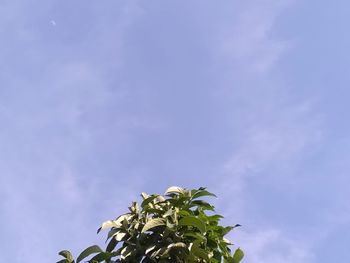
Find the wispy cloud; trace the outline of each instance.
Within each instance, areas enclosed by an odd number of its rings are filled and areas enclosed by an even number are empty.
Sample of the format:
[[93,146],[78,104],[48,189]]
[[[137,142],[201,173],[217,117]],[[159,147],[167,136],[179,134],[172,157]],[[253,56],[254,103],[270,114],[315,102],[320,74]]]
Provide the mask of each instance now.
[[222,48],[226,55],[229,55],[234,62],[238,64],[240,70],[247,71],[251,74],[256,73],[264,73],[270,69],[279,59],[284,52],[288,49],[291,43],[271,36],[277,17],[291,1],[287,0],[283,1],[277,1],[270,0],[266,1],[248,1],[241,5],[237,19],[231,29],[224,32],[224,37],[225,39],[222,44]]
[[[130,139],[129,131],[143,124],[134,124],[140,119],[126,110],[113,107],[128,96],[120,83],[115,79],[107,78],[104,73],[122,63],[120,58],[123,35],[128,26],[138,15],[137,3],[133,1],[122,6],[120,16],[114,16],[112,21],[116,26],[107,30],[102,30],[104,22],[93,16],[89,17],[100,24],[101,29],[92,42],[87,33],[76,38],[65,38],[64,32],[80,32],[74,23],[70,24],[57,18],[57,26],[54,31],[45,28],[53,11],[54,4],[42,6],[37,17],[28,15],[34,10],[29,9],[23,10],[23,5],[15,2],[1,6],[1,12],[8,13],[6,23],[11,25],[18,34],[10,33],[1,26],[0,32],[7,36],[8,41],[13,41],[12,47],[3,42],[1,56],[8,64],[1,63],[3,78],[1,92],[0,120],[2,124],[0,135],[1,155],[0,168],[2,188],[0,194],[5,200],[0,209],[2,216],[1,223],[14,231],[4,233],[1,238],[2,243],[6,243],[6,251],[17,251],[14,259],[9,253],[3,256],[3,261],[22,262],[35,258],[35,262],[54,262],[57,258],[57,251],[68,247],[77,252],[97,239],[94,231],[100,222],[121,212],[132,198],[142,187],[137,183],[127,188],[112,189],[106,185],[109,169],[94,167],[94,162],[104,153],[103,144],[107,144],[106,135],[113,139],[113,147],[120,149],[119,154],[123,154],[121,145],[125,145]],[[88,54],[72,48],[85,41],[95,45],[85,47]],[[109,60],[103,65],[98,59],[112,56],[115,60],[115,64]],[[16,61],[19,52],[22,56],[20,62]],[[94,171],[88,171],[87,161]],[[98,43],[105,43],[102,50]],[[95,216],[91,211],[100,211]],[[10,237],[16,235],[16,240]],[[118,202],[124,205],[118,206]]]
[[[316,238],[316,234],[311,238],[304,238],[300,243],[300,239],[305,235],[301,233],[291,236],[288,227],[275,226],[270,223],[251,219],[252,216],[250,206],[262,206],[266,205],[263,200],[255,200],[250,197],[249,182],[256,180],[263,180],[273,188],[282,188],[287,190],[286,194],[292,194],[294,187],[296,174],[304,153],[308,152],[311,148],[319,143],[322,138],[319,120],[312,112],[297,107],[289,109],[276,108],[275,112],[283,110],[284,114],[277,116],[271,112],[267,115],[273,119],[266,120],[261,116],[256,116],[246,128],[246,132],[238,149],[235,150],[230,159],[224,166],[225,175],[221,179],[224,183],[217,191],[223,193],[224,200],[232,200],[229,206],[223,204],[224,214],[233,222],[245,223],[244,227],[238,230],[238,237],[234,234],[232,239],[239,245],[246,249],[247,261],[256,262],[274,262],[278,263],[301,262],[312,262],[313,255],[312,246]],[[283,182],[281,186],[277,186],[278,182]],[[259,222],[259,226],[250,225]],[[267,232],[260,229],[267,227]]]
[[[255,180],[268,182],[276,188],[279,181],[286,185],[293,185],[295,178],[295,174],[304,155],[308,153],[313,145],[317,145],[322,139],[321,118],[313,109],[313,99],[305,98],[301,101],[293,98],[293,88],[287,85],[281,76],[273,76],[274,70],[282,56],[291,46],[291,41],[277,38],[273,31],[279,16],[291,2],[287,1],[263,1],[265,2],[248,1],[243,7],[232,30],[228,30],[222,43],[223,51],[228,57],[233,68],[245,76],[239,80],[239,86],[233,90],[226,89],[227,96],[235,97],[235,101],[239,102],[241,109],[238,114],[232,115],[236,130],[235,134],[239,134],[240,141],[236,144],[231,156],[223,166],[224,176],[220,179],[224,182],[219,188],[218,192],[224,193],[224,200],[232,200],[229,206],[223,204],[224,213],[229,219],[256,223],[260,222],[260,226],[248,226],[246,230],[240,229],[232,238],[236,243],[246,249],[246,262],[263,262],[285,263],[293,262],[304,263],[310,263],[313,259],[313,248],[314,238],[302,238],[302,233],[290,235],[288,227],[276,226],[262,220],[251,220],[252,215],[249,208],[253,201],[256,206],[264,206],[264,201],[252,200],[247,187],[248,183]],[[259,80],[251,83],[250,79]]]
[[312,247],[309,246],[308,242],[303,239],[298,239],[289,237],[284,233],[276,229],[270,229],[266,230],[258,230],[251,233],[242,233],[238,236],[239,242],[245,244],[244,248],[246,256],[245,261],[249,262],[266,263],[300,263],[313,262],[314,258],[312,251]]
[[[5,1],[0,4],[0,33],[3,37],[0,46],[0,122],[0,168],[1,224],[6,226],[0,240],[5,251],[10,251],[2,259],[7,262],[27,262],[32,255],[36,262],[54,262],[58,249],[69,248],[76,252],[102,238],[97,238],[94,229],[104,220],[124,212],[129,202],[136,199],[141,191],[161,191],[172,182],[185,185],[212,183],[209,189],[219,195],[218,211],[230,222],[244,225],[233,232],[232,240],[246,251],[246,262],[309,263],[314,260],[315,244],[332,236],[332,232],[349,224],[347,180],[348,162],[348,141],[330,137],[323,158],[332,157],[334,163],[322,164],[320,169],[314,169],[315,164],[305,164],[325,140],[324,119],[315,109],[318,99],[316,92],[309,97],[288,78],[284,54],[296,48],[291,40],[279,36],[280,20],[294,1],[250,0],[243,2],[224,1],[223,5],[209,1],[171,2],[109,1],[80,5],[79,1],[41,1],[35,6],[29,1]],[[313,206],[322,207],[322,221],[309,226]],[[336,175],[331,179],[318,177],[324,167]],[[318,191],[310,191],[318,179],[325,180]],[[324,223],[324,230],[321,235],[316,228]],[[313,169],[311,177],[303,170]],[[328,153],[331,147],[336,154]],[[11,251],[17,251],[15,259]],[[328,194],[322,198],[314,196]]]

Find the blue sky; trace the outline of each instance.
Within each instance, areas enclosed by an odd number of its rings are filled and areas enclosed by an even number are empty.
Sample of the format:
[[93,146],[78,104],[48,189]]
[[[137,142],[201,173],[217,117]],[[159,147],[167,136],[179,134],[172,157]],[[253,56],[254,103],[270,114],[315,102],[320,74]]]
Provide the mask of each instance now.
[[243,224],[229,237],[245,250],[247,263],[305,263],[348,262],[350,257],[346,247],[350,242],[350,193],[349,189],[350,127],[347,117],[349,110],[350,36],[348,32],[350,6],[347,1],[254,0],[238,1],[121,1],[45,1],[1,0],[0,7],[0,191],[1,262],[55,262],[59,250],[68,248],[77,253],[87,246],[104,240],[103,234],[97,236],[95,231],[104,220],[110,219],[125,211],[130,202],[139,198],[139,192],[162,193],[168,186],[177,185],[190,188],[205,186],[220,197],[214,201],[218,212],[224,215],[226,224]]

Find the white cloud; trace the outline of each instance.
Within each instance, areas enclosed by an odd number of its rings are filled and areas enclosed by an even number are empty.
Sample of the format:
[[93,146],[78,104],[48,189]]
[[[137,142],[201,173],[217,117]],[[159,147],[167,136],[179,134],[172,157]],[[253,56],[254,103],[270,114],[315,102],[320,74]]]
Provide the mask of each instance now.
[[72,206],[77,205],[82,202],[83,195],[82,190],[79,186],[77,180],[77,175],[73,172],[71,167],[67,166],[63,167],[63,171],[60,173],[58,173],[58,178],[57,182],[58,190],[62,195],[62,199],[68,204]]
[[222,44],[222,50],[225,54],[229,55],[234,62],[238,65],[240,70],[247,71],[251,74],[256,73],[264,73],[270,69],[275,64],[290,45],[292,43],[282,40],[276,39],[271,37],[270,34],[273,29],[277,17],[290,2],[289,0],[281,1],[268,0],[266,1],[248,1],[240,7],[240,11],[237,20],[234,24],[231,29],[224,32],[224,40]]
[[[274,106],[268,111],[266,115],[261,115],[262,108],[257,109],[253,108],[254,114],[246,127],[245,135],[242,139],[241,145],[226,164],[226,169],[230,174],[243,175],[254,174],[265,168],[272,163],[279,162],[287,162],[296,157],[308,146],[313,143],[317,143],[322,137],[322,132],[320,128],[320,122],[319,117],[314,115],[312,111],[298,105],[285,108],[279,104]],[[271,101],[267,102],[269,108],[274,102],[272,97]]]
[[[4,260],[15,262],[31,262],[35,257],[35,262],[52,262],[59,258],[57,252],[61,249],[69,248],[76,252],[98,240],[95,233],[101,219],[93,212],[99,211],[99,215],[107,214],[113,217],[112,211],[120,208],[125,209],[132,193],[142,187],[137,184],[106,193],[102,176],[81,170],[81,163],[84,158],[99,147],[104,133],[112,134],[111,139],[115,145],[125,143],[125,138],[129,138],[128,128],[147,124],[136,123],[138,119],[128,112],[112,107],[124,98],[124,90],[111,85],[111,81],[100,73],[111,65],[100,64],[94,57],[109,57],[113,54],[113,61],[105,63],[120,64],[121,43],[124,31],[137,15],[137,6],[134,1],[125,5],[121,16],[116,17],[117,31],[101,28],[101,33],[96,36],[95,43],[105,43],[107,38],[110,42],[102,47],[85,47],[88,56],[77,55],[80,51],[73,40],[68,47],[64,43],[48,42],[46,36],[33,39],[32,35],[41,35],[46,33],[43,27],[32,26],[37,22],[26,8],[26,4],[9,3],[4,7],[0,5],[0,13],[10,13],[5,17],[15,30],[4,32],[9,34],[8,39],[17,39],[17,35],[13,36],[13,32],[23,32],[24,43],[30,40],[30,52],[24,52],[18,65],[14,59],[13,66],[5,66],[8,77],[2,84],[0,118],[4,126],[0,133],[1,157],[0,168],[2,188],[0,194],[4,201],[0,208],[1,214],[7,215],[0,220],[2,224],[13,230],[2,235],[1,241],[6,244],[6,251],[18,251],[14,257],[10,252],[2,256]],[[17,46],[10,46],[2,43],[3,50],[11,50],[4,55],[11,57],[19,53],[23,41],[13,41]],[[102,120],[98,117],[108,117],[118,115],[115,119],[122,123],[121,126],[109,124],[109,119]],[[51,5],[42,7],[38,17],[48,15]],[[62,40],[56,35],[58,42]],[[100,206],[95,205],[100,201]]]
[[[231,96],[241,103],[241,109],[237,115],[233,115],[232,119],[236,126],[240,127],[237,133],[240,139],[228,160],[223,165],[223,176],[219,179],[223,182],[216,191],[222,193],[225,204],[221,204],[225,210],[221,213],[231,221],[237,220],[244,225],[244,221],[251,222],[250,218],[255,215],[247,208],[252,201],[264,206],[263,200],[251,200],[250,193],[246,191],[248,181],[253,180],[254,176],[259,180],[269,181],[273,183],[276,178],[287,185],[295,180],[293,172],[298,168],[298,164],[305,154],[322,140],[321,118],[313,110],[313,100],[306,99],[299,101],[292,99],[293,90],[278,76],[272,76],[273,68],[278,65],[278,61],[291,45],[290,41],[279,39],[273,33],[278,17],[292,1],[270,1],[249,1],[243,6],[236,23],[225,34],[221,50],[227,55],[236,74],[244,73],[245,78],[241,78],[239,85],[235,90],[226,89],[227,96]],[[313,245],[315,241],[314,237],[291,236],[288,227],[277,226],[272,227],[266,222],[267,230],[262,230],[257,227],[248,229],[244,227],[236,232],[232,240],[246,251],[246,262],[267,263],[310,263],[313,259]],[[277,167],[282,174],[268,172]],[[258,74],[262,82],[250,82],[251,78],[255,81]]]
[[269,229],[267,230],[260,230],[251,233],[241,232],[234,237],[237,244],[245,244],[243,248],[245,253],[245,262],[266,263],[312,263],[314,257],[311,247],[301,239],[297,239],[289,237],[284,233],[276,229]]

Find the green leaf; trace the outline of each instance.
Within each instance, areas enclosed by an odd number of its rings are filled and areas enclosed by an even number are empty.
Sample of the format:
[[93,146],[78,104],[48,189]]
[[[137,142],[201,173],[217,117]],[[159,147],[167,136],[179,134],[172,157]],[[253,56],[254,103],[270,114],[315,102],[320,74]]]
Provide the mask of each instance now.
[[118,242],[121,241],[122,241],[127,234],[128,233],[123,232],[119,232],[114,235],[114,236],[117,242],[118,240]]
[[163,215],[164,219],[165,218],[169,216],[173,216],[175,212],[175,210],[171,209],[170,209],[166,211]]
[[185,243],[181,242],[177,242],[177,243],[170,244],[168,247],[169,248],[182,248],[187,249],[187,245]]
[[228,245],[233,245],[230,240],[229,240],[225,238],[222,239],[224,242],[225,243]]
[[106,248],[106,251],[109,252],[113,251],[113,250],[116,246],[118,244],[118,240],[117,242],[116,238],[112,238],[110,242],[108,244]]
[[166,201],[166,200],[163,196],[159,195],[158,194],[157,199],[158,203],[161,203]]
[[204,196],[210,196],[217,197],[216,195],[205,190],[200,190],[202,191],[197,191],[192,197],[192,199],[194,199]]
[[97,233],[98,233],[103,230],[114,227],[119,227],[121,226],[123,221],[129,219],[131,215],[128,213],[120,216],[115,220],[111,220],[105,221],[102,225],[97,231]]
[[114,229],[111,229],[108,233],[107,237],[106,242],[113,236],[117,233],[120,232],[120,229],[116,228],[112,228]]
[[66,250],[62,250],[64,251],[60,251],[59,254],[60,255],[67,259],[69,263],[70,262],[73,262],[74,260],[74,259],[70,251]]
[[206,260],[204,261],[208,263],[210,262],[209,256],[205,250],[201,249],[198,245],[199,244],[194,243],[191,248],[191,252],[197,257],[201,259],[202,259]]
[[77,259],[77,263],[78,263],[84,259],[85,258],[91,255],[92,254],[94,254],[102,252],[101,248],[98,246],[94,245],[92,246],[91,246],[86,249],[81,253]]
[[93,261],[101,262],[105,262],[107,260],[111,259],[112,255],[111,253],[102,252],[96,255],[92,258],[91,259],[89,262],[95,262]]
[[183,216],[184,217],[192,215],[188,212],[189,211],[184,210],[180,210],[178,213],[178,215]]
[[228,227],[221,227],[221,234],[224,235],[228,234],[234,227],[230,226],[226,226]]
[[207,216],[207,219],[211,222],[217,222],[224,217],[220,215],[213,215],[211,216]]
[[143,199],[145,199],[149,197],[148,194],[147,194],[143,192],[142,191],[141,195]]
[[202,200],[195,200],[191,202],[190,207],[197,206],[199,207],[203,210],[207,210],[214,211],[215,207],[207,202],[206,202]]
[[133,251],[134,251],[134,247],[130,245],[126,246],[121,250],[121,259],[125,259],[129,256],[130,256]]
[[149,197],[142,201],[144,202],[141,203],[141,207],[144,208],[151,202],[158,197],[156,196],[158,195],[153,195]]
[[159,226],[166,225],[166,220],[163,218],[154,218],[156,219],[152,219],[145,224],[141,232],[142,233],[147,231],[151,229]]
[[156,247],[156,245],[154,245],[146,249],[145,254],[149,254],[149,252],[153,251]]
[[166,250],[164,252],[162,256],[165,257],[169,256],[171,254],[178,254],[183,253],[180,251],[187,251],[185,252],[186,254],[189,250],[186,244],[182,242],[176,242],[178,243],[173,243],[169,245],[168,246]]
[[184,233],[185,238],[186,237],[190,237],[196,240],[199,240],[201,242],[206,242],[207,240],[205,236],[197,232],[187,232],[189,233]]
[[170,187],[166,190],[165,194],[173,193],[184,194],[186,193],[185,189],[181,188],[182,187],[173,186],[171,187]]
[[113,227],[117,227],[118,226],[115,221],[116,220],[110,220],[103,222],[102,226],[97,230],[97,234],[98,233],[103,230]]
[[130,212],[135,215],[136,214],[140,213],[139,212],[139,208],[137,202],[132,202],[132,204],[129,208]]
[[239,247],[235,252],[233,256],[233,263],[239,263],[242,259],[244,257],[244,253]]
[[206,228],[205,223],[201,220],[193,216],[187,216],[189,217],[185,217],[181,219],[180,218],[179,225],[182,226],[193,226],[197,228],[202,234],[206,232]]

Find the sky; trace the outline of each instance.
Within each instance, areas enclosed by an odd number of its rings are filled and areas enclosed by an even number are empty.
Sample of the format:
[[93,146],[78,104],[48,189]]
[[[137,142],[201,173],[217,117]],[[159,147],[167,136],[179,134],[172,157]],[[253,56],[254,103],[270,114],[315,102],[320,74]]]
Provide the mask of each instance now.
[[140,192],[163,193],[171,185],[189,188],[204,186],[219,196],[214,201],[218,213],[225,216],[224,225],[242,224],[228,237],[246,252],[244,263],[307,263],[350,262],[348,247],[350,243],[350,140],[349,105],[350,61],[349,44],[350,4],[346,1],[256,0],[234,1],[181,0],[173,1],[149,0],[60,1],[56,0],[1,0],[0,5],[0,204],[1,245],[0,262],[46,263],[59,261],[58,251],[69,248],[75,255],[89,245],[103,243],[106,233],[96,234],[96,230],[102,222],[124,213],[132,200],[140,200]]

